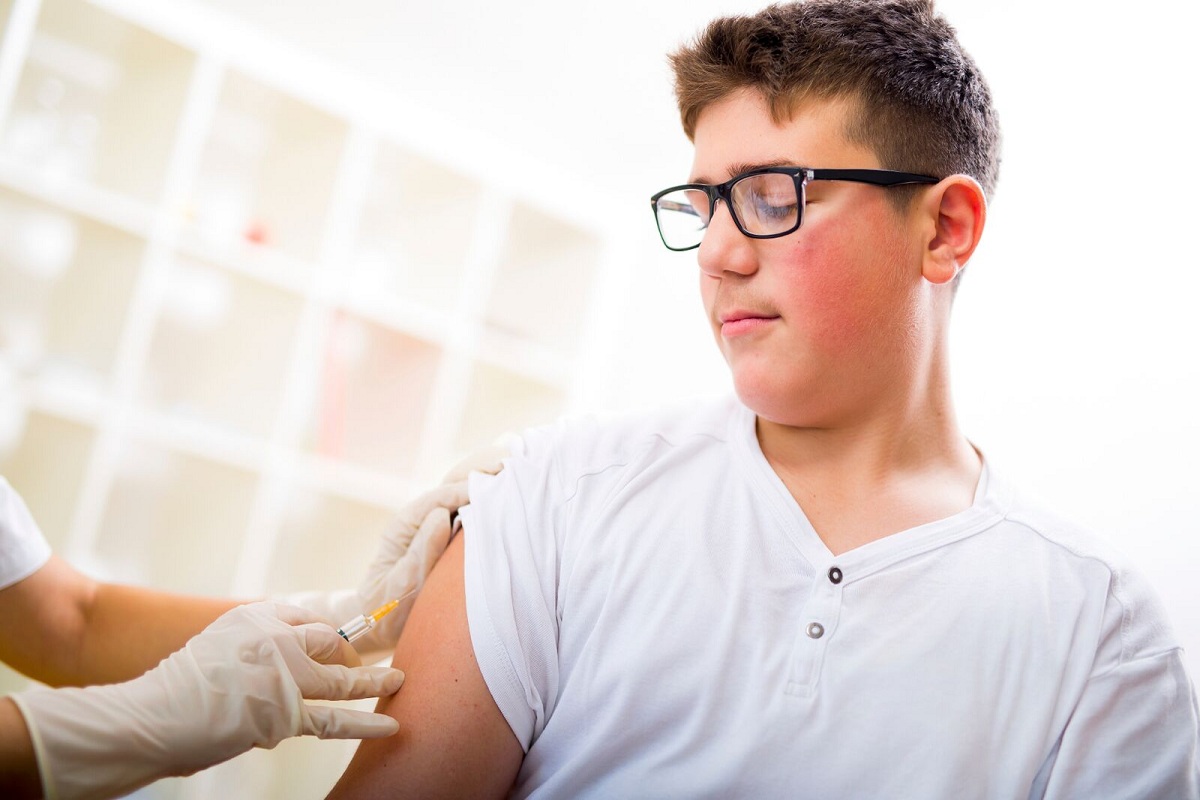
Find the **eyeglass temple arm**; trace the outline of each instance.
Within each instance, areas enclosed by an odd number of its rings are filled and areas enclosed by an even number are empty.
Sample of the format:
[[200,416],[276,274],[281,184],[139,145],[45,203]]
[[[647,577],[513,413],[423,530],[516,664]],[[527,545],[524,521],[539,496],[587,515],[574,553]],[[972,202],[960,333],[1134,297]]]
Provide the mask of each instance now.
[[699,217],[699,213],[693,205],[665,199],[658,199],[653,205],[662,210],[674,211],[693,215]]
[[837,180],[864,183],[882,186],[892,186],[910,184],[937,184],[941,179],[926,175],[899,171],[864,169],[812,169],[808,171],[810,180]]

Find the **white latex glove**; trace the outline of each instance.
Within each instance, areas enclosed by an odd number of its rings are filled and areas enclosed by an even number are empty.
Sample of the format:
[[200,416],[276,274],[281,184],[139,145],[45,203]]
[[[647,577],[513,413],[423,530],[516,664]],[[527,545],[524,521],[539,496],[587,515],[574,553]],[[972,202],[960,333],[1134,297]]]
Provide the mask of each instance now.
[[498,473],[509,450],[506,438],[501,438],[497,444],[477,451],[465,458],[446,474],[441,485],[417,498],[404,507],[381,541],[364,580],[357,590],[294,593],[279,597],[282,601],[309,609],[337,627],[362,614],[368,614],[393,599],[402,599],[401,604],[378,622],[370,632],[355,641],[354,645],[367,661],[379,660],[393,650],[424,580],[448,544],[451,532],[451,513],[468,502],[467,477],[470,472]]
[[359,710],[306,704],[303,699],[348,700],[387,696],[400,689],[404,673],[386,667],[362,667],[357,654],[343,638],[304,609],[262,601],[232,609],[145,675],[125,683],[76,689],[36,690],[11,696],[23,714],[35,748],[44,790],[47,798],[106,798],[121,795],[162,777],[188,775],[257,747],[271,748],[287,737],[309,734],[324,738],[374,738],[394,734],[399,726],[391,717]]

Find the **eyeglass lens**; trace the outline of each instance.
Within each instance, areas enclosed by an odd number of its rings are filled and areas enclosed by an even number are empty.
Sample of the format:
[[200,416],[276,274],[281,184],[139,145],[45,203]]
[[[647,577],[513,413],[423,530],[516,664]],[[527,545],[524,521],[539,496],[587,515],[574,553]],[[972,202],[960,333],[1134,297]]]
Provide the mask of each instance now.
[[[740,228],[750,235],[766,236],[788,232],[796,227],[800,206],[794,177],[783,173],[763,173],[746,176],[730,186],[731,210]],[[658,224],[665,243],[673,249],[684,249],[695,246],[701,241],[712,214],[709,195],[705,191],[697,189],[683,189],[661,196],[655,204]]]

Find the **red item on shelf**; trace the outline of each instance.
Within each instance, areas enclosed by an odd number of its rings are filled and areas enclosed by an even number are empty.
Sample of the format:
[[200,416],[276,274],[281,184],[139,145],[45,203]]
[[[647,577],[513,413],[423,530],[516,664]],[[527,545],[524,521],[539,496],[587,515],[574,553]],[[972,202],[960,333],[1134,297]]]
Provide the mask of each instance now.
[[254,244],[261,245],[267,244],[270,238],[268,226],[263,222],[257,220],[250,223],[245,230],[243,234],[246,240]]

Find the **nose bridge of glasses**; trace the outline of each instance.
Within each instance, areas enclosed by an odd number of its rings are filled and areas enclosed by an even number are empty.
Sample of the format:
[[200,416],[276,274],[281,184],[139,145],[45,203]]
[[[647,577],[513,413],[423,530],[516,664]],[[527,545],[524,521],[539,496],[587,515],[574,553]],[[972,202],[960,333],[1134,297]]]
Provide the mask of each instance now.
[[707,213],[701,215],[710,224],[717,211],[718,201],[722,201],[731,215],[737,221],[738,215],[734,205],[733,187],[739,182],[740,177],[717,185],[698,184],[694,187],[702,189],[708,204]]
[[731,192],[733,181],[724,184],[708,186],[707,191],[709,206],[708,222],[706,227],[711,227],[717,215],[718,201],[722,201],[732,222],[740,231],[741,225],[738,214],[734,207],[733,197]]

